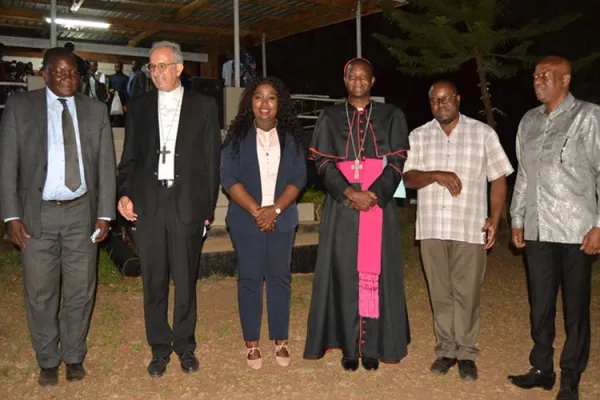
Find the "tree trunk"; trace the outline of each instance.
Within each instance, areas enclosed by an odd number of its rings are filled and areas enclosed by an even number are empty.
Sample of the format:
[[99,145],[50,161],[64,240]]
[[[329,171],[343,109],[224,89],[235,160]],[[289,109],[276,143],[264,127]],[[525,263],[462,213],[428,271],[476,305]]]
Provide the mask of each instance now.
[[495,129],[496,127],[496,122],[494,117],[492,105],[491,98],[490,94],[488,90],[487,79],[486,73],[482,57],[478,54],[476,56],[477,69],[480,85],[482,97],[482,101],[484,106],[484,110],[487,122],[488,125]]

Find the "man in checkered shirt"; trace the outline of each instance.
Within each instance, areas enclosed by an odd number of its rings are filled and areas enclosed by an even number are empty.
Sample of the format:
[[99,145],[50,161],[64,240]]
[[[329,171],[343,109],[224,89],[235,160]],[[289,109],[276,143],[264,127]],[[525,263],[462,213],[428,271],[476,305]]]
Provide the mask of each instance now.
[[[506,196],[506,177],[514,171],[494,130],[487,125],[459,113],[460,97],[455,86],[451,82],[441,81],[434,84],[428,93],[432,112],[435,119],[416,129],[409,135],[410,149],[404,168],[404,181],[406,186],[418,190],[418,202],[416,228],[416,239],[420,241],[423,264],[429,286],[434,318],[434,328],[437,344],[435,350],[437,357],[431,367],[432,374],[443,375],[458,362],[461,380],[474,381],[478,376],[475,360],[479,352],[475,346],[480,322],[480,289],[486,269],[486,250],[493,247]],[[487,181],[491,181],[491,216],[488,218]]]

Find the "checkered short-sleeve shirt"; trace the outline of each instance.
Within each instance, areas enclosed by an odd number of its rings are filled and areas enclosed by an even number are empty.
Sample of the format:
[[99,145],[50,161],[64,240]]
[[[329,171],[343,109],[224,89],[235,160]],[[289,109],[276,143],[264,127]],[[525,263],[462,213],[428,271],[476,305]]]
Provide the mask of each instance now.
[[447,171],[456,173],[462,184],[462,190],[459,196],[453,198],[447,189],[434,182],[418,191],[418,199],[416,229],[416,240],[431,239],[453,240],[478,244],[485,243],[482,230],[488,215],[487,202],[487,181],[492,181],[502,176],[508,176],[514,171],[500,143],[496,133],[490,126],[478,121],[460,114],[459,123],[448,137],[435,119],[416,129],[409,135],[410,149],[404,168],[405,173],[412,170],[425,171]]

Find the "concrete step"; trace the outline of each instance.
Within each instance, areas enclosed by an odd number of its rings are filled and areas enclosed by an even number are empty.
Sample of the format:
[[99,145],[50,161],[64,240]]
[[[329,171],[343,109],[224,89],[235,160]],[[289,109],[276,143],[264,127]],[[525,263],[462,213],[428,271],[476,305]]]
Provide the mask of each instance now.
[[[203,253],[219,253],[233,251],[233,246],[231,240],[227,237],[219,237],[217,238],[207,239],[204,244],[203,249]],[[310,233],[308,234],[297,234],[293,245],[297,247],[302,246],[309,246],[318,244],[318,233]]]
[[[237,266],[232,244],[227,229],[224,225],[212,225],[205,240],[199,268],[199,278],[205,278],[213,275],[236,276]],[[302,222],[298,225],[292,256],[292,273],[305,273],[314,272],[319,236],[319,223],[314,221]]]
[[[235,255],[231,241],[228,236],[223,235],[219,233],[216,236],[207,238],[204,244],[199,269],[199,278],[206,278],[214,275],[231,276],[237,276],[237,267]],[[292,255],[292,263],[291,267],[292,273],[307,273],[314,272],[316,261],[318,242],[318,233],[312,232],[298,232],[295,239]]]
[[[229,239],[229,234],[225,225],[216,223],[211,226],[209,232],[208,232],[205,245],[212,240],[225,237],[225,238]],[[297,235],[312,234],[318,234],[320,225],[318,221],[306,221],[298,223],[297,231]]]
[[[215,211],[215,215],[214,224],[221,225],[225,225],[225,220],[227,212],[228,206],[228,200],[226,196],[220,191]],[[314,204],[310,203],[298,203],[297,206],[298,208],[299,220],[301,223],[306,222],[315,222],[315,217]]]

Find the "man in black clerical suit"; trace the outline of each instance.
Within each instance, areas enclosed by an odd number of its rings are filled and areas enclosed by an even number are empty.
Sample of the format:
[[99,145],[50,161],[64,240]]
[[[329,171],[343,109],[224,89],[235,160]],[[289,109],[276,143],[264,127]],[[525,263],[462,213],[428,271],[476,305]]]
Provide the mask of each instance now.
[[[199,259],[206,227],[213,218],[219,188],[220,136],[217,105],[214,99],[185,90],[178,79],[183,69],[183,60],[179,45],[171,42],[158,42],[151,48],[149,70],[156,89],[140,95],[129,101],[123,155],[118,169],[119,197],[118,211],[129,221],[136,221],[137,227],[136,233],[144,286],[144,310],[147,339],[152,351],[152,359],[148,367],[149,376],[158,377],[164,375],[172,350],[178,355],[183,372],[190,373],[198,370],[199,364],[195,355],[196,297],[196,284]],[[170,276],[175,284],[175,298],[173,328],[168,323],[168,297]]]

